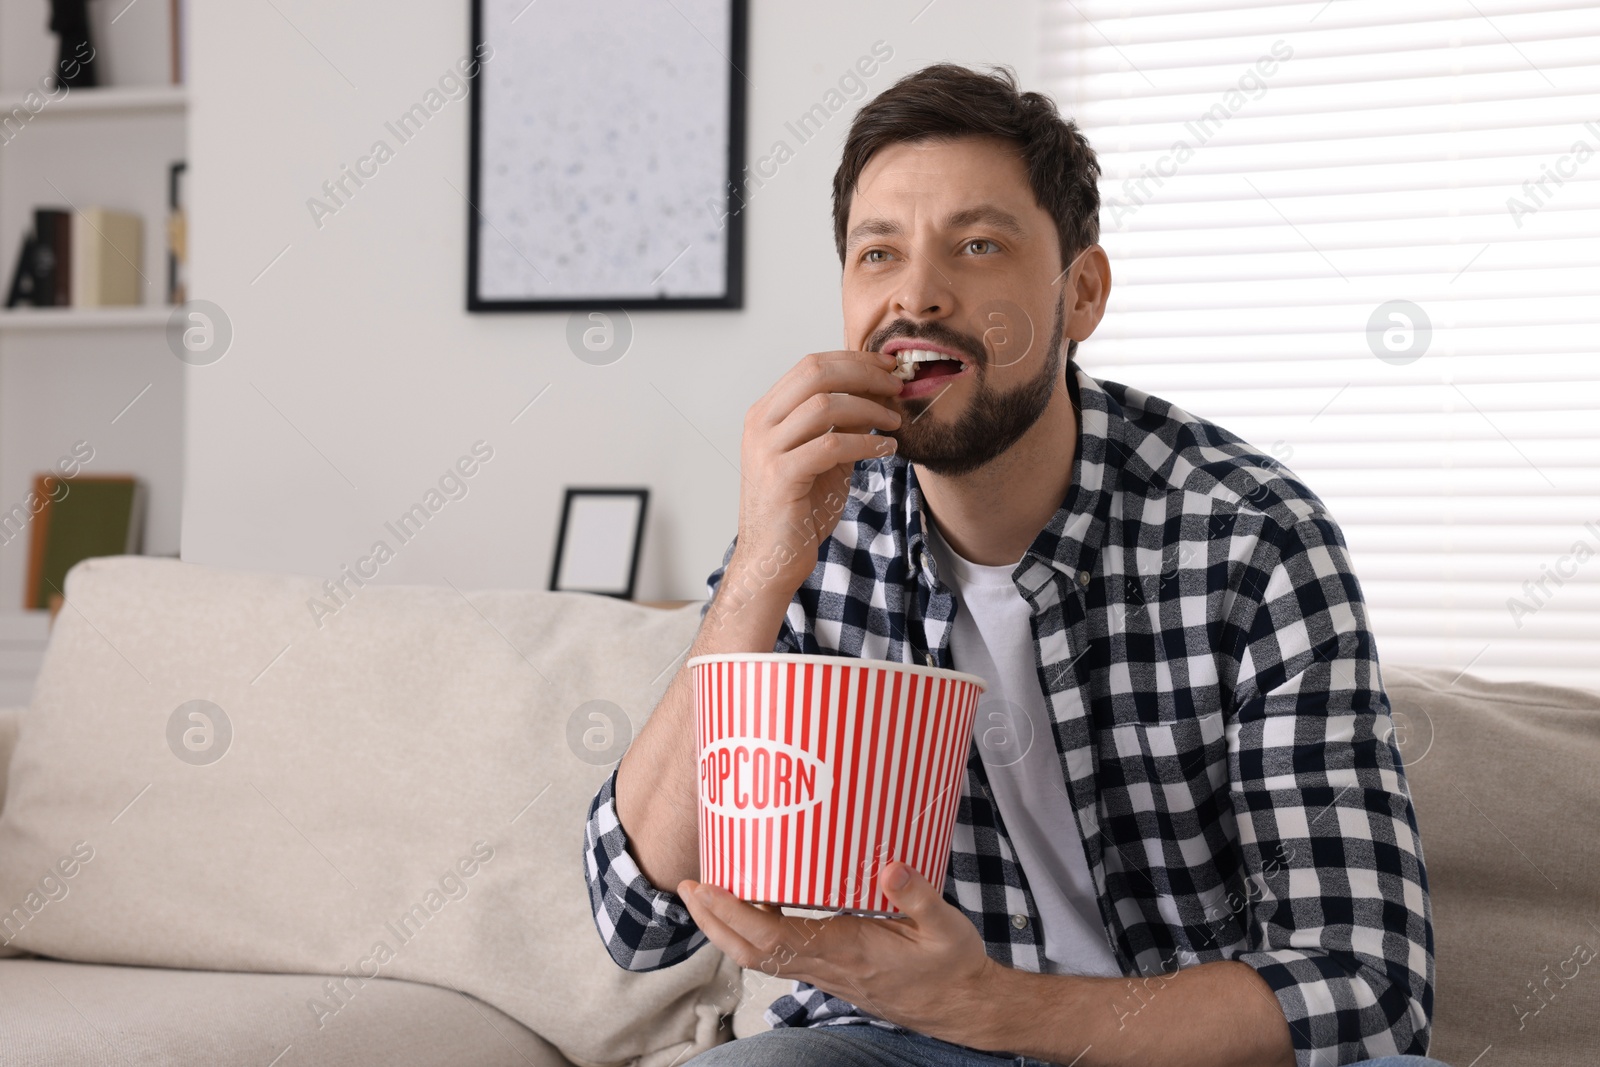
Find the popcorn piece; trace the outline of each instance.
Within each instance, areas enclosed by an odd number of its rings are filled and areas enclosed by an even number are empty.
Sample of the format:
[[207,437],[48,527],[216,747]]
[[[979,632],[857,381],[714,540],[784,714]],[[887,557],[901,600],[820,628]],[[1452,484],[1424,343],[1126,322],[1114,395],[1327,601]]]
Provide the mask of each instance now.
[[950,356],[937,352],[921,349],[905,348],[896,351],[897,364],[890,373],[903,380],[910,381],[915,377],[915,364],[943,360],[953,360]]

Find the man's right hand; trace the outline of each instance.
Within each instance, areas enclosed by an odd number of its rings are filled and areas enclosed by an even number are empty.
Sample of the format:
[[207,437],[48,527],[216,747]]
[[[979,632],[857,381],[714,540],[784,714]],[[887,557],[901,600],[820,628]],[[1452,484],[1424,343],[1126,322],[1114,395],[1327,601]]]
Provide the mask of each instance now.
[[[744,424],[739,532],[734,553],[688,655],[742,652],[768,653],[774,650],[788,604],[816,564],[818,545],[835,530],[843,510],[854,465],[860,460],[893,453],[896,441],[867,431],[898,429],[901,416],[879,400],[900,394],[902,382],[888,372],[895,359],[875,352],[834,351],[806,355],[749,409]],[[616,781],[615,809],[641,873],[657,889],[672,892],[683,879],[698,878],[696,743],[690,673],[680,668],[662,700],[621,759]]]
[[817,546],[833,532],[842,514],[855,462],[894,453],[896,440],[867,431],[898,429],[902,416],[877,399],[899,395],[904,383],[889,372],[896,360],[879,352],[829,351],[805,356],[747,411],[740,454],[743,472],[737,545],[728,569],[747,588],[759,588],[765,602],[786,604],[815,568]]

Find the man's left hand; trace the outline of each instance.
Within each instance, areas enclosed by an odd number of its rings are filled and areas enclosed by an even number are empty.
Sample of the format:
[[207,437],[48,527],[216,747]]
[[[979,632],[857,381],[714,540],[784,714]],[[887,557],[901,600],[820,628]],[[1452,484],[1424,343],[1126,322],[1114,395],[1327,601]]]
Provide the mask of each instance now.
[[908,864],[893,860],[880,871],[883,890],[902,918],[835,916],[818,919],[787,916],[773,906],[747,904],[723,889],[687,879],[677,889],[699,927],[720,950],[742,966],[777,977],[799,979],[875,1015],[921,1033],[982,1048],[983,994],[979,991],[1001,966],[987,956],[980,933],[966,916],[937,893],[932,885]]

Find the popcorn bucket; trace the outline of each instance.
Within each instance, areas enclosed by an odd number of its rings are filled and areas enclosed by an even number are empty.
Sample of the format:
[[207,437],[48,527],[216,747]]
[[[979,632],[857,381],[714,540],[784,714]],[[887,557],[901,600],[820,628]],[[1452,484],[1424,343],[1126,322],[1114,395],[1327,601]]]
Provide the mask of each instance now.
[[882,916],[899,915],[877,883],[880,870],[890,859],[906,861],[942,892],[982,678],[944,669],[847,657],[771,654],[699,655],[688,660],[694,687],[699,793],[700,878],[750,902]]

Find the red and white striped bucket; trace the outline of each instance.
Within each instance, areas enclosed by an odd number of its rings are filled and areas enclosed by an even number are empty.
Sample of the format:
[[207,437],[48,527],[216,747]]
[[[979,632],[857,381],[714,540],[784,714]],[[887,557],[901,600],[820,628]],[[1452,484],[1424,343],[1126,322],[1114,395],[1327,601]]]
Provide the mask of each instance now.
[[982,678],[939,668],[833,656],[766,654],[722,654],[693,657],[688,662],[694,685],[697,733],[700,878],[750,902],[878,915],[899,914],[878,887],[878,872],[890,859],[908,862],[942,892]]

